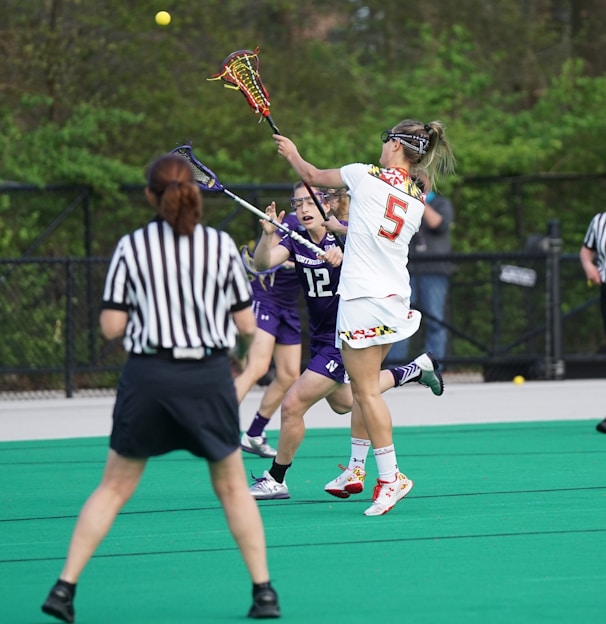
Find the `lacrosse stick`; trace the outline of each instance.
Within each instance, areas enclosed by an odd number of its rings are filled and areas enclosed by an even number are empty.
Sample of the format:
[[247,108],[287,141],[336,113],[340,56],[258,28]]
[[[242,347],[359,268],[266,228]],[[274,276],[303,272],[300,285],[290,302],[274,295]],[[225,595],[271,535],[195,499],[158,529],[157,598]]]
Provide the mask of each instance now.
[[[269,94],[260,78],[258,54],[260,50],[258,46],[254,51],[246,50],[239,50],[232,53],[225,58],[221,65],[221,72],[207,80],[223,80],[226,88],[238,90],[243,94],[252,110],[266,119],[274,134],[282,135],[271,116]],[[307,183],[303,182],[305,187],[324,220],[328,220],[328,216],[315,194]],[[335,235],[335,239],[340,248],[344,250],[344,245],[341,239]]]
[[295,231],[291,230],[287,225],[273,219],[256,207],[233,193],[228,189],[224,187],[213,172],[196,158],[190,145],[183,145],[172,150],[171,152],[185,159],[191,166],[197,183],[201,190],[215,192],[223,192],[243,207],[270,223],[279,230],[283,232],[318,255],[325,256],[325,251]]
[[276,266],[266,270],[256,270],[254,263],[254,255],[246,244],[240,248],[241,253],[241,257],[246,270],[251,276],[256,277],[261,277],[272,274],[276,272],[280,269],[280,265],[276,265]]

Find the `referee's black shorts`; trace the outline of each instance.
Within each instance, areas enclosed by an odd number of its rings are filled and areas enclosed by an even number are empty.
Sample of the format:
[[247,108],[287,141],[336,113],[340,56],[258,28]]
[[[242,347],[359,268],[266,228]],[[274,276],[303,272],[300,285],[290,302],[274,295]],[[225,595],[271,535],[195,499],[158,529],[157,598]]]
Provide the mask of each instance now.
[[182,449],[212,461],[218,461],[235,451],[240,446],[239,410],[227,351],[219,351],[201,360],[170,360],[152,356],[129,357],[120,377],[113,413],[113,426],[109,446],[123,457],[144,458],[164,454],[174,450]]

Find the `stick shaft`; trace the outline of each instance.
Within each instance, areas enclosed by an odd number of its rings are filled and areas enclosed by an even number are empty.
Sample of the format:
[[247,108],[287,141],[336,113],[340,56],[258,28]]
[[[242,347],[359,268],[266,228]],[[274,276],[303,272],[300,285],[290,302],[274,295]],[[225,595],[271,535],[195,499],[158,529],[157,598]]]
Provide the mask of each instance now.
[[275,135],[276,134],[282,134],[275,123],[271,116],[272,115],[266,114],[265,117],[268,123],[272,129]]
[[324,250],[317,246],[312,242],[306,239],[296,232],[279,222],[273,219],[256,207],[227,189],[223,189],[223,192],[243,207],[265,220],[269,222],[280,230],[288,235],[296,241],[300,243],[320,256],[324,256],[325,254]]
[[296,232],[291,230],[285,225],[273,219],[256,207],[238,196],[222,185],[214,173],[208,168],[203,165],[194,155],[191,146],[184,147],[172,151],[176,152],[188,162],[194,171],[204,175],[203,182],[198,178],[198,184],[202,190],[218,191],[221,190],[227,195],[239,204],[263,219],[270,222],[275,227],[311,250],[319,256],[324,256],[326,252],[313,243]]
[[[326,213],[321,204],[309,185],[304,181],[302,181],[307,191],[314,202],[321,215],[324,220],[328,220],[328,217]],[[272,115],[266,114],[265,118],[275,134],[282,135],[274,121],[271,116]],[[335,240],[342,251],[344,250],[344,244],[342,240],[335,234]]]

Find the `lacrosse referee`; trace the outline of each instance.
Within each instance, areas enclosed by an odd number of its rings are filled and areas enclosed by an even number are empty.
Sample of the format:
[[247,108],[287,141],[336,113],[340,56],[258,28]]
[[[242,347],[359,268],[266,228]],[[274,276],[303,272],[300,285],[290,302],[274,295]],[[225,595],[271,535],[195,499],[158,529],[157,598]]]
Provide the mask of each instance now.
[[77,580],[119,512],[137,488],[149,457],[183,449],[208,460],[212,483],[253,584],[253,602],[247,616],[254,618],[280,617],[277,595],[270,583],[263,525],[255,499],[250,495],[240,449],[239,413],[228,354],[238,338],[248,346],[256,329],[249,282],[236,245],[228,234],[201,225],[202,198],[189,164],[179,155],[164,155],[152,163],[147,172],[146,198],[159,214],[149,224],[121,238],[112,257],[104,288],[100,324],[103,335],[108,339],[121,337],[129,355],[118,384],[108,458],[101,482],[81,510],[62,571],[41,609],[46,613],[69,623],[76,619],[73,604]]
[[[588,227],[579,253],[580,261],[586,276],[588,283],[600,286],[600,306],[604,332],[606,332],[606,212],[602,212],[594,215]],[[595,426],[602,433],[606,433],[606,418]]]

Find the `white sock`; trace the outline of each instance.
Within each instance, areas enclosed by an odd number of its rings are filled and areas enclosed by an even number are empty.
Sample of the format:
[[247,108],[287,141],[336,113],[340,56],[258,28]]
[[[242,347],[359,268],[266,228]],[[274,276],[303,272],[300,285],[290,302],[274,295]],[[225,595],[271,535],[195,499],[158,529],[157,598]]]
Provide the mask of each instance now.
[[350,469],[357,467],[364,469],[366,460],[370,447],[370,440],[356,438],[352,437],[351,440],[351,455],[348,467]]
[[397,462],[394,445],[392,444],[386,447],[374,449],[374,453],[378,471],[378,478],[382,481],[390,482],[394,481],[398,472],[399,472]]

